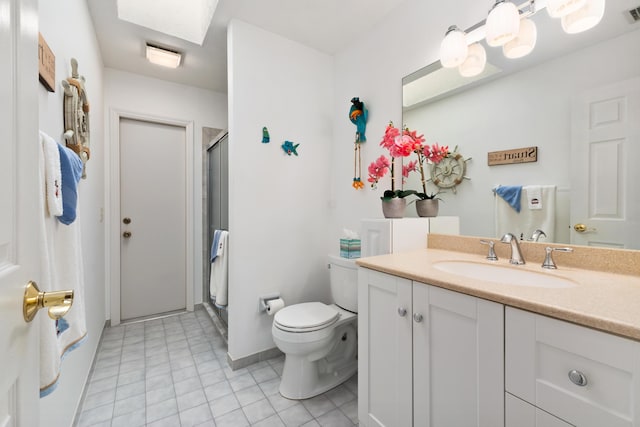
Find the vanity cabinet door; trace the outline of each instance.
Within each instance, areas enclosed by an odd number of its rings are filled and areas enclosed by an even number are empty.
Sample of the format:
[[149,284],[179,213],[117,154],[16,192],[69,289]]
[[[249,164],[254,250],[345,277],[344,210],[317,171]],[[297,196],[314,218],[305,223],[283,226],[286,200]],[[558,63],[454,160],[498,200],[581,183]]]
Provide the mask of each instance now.
[[567,423],[556,417],[508,393],[505,393],[505,427],[572,427],[572,425]]
[[640,427],[640,342],[627,339],[555,319],[507,307],[505,319],[505,386],[507,391],[541,409],[579,427]]
[[360,267],[358,277],[358,413],[361,424],[367,426],[408,427],[413,425],[412,388],[412,336],[411,281],[366,269]]
[[414,426],[438,427],[459,426],[499,427],[504,425],[504,305],[436,287],[414,282],[413,289],[413,369],[414,373],[413,388]]

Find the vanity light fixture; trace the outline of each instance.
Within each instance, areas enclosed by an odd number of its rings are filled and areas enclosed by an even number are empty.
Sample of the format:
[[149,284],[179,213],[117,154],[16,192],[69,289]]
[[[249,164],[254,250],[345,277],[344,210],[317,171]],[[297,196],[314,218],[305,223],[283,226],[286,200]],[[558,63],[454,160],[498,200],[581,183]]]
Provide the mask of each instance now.
[[146,57],[148,61],[154,64],[170,68],[176,68],[180,65],[182,56],[180,52],[157,46],[147,43],[146,46]]
[[520,23],[520,29],[518,35],[512,40],[503,45],[503,53],[505,57],[514,59],[516,58],[520,58],[529,54],[534,49],[537,39],[537,29],[535,23],[531,20],[527,18],[523,18]]
[[605,8],[605,0],[587,0],[583,6],[575,11],[561,18],[561,24],[564,31],[569,34],[573,34],[585,31],[594,27],[602,20]]
[[486,20],[486,40],[488,45],[494,47],[503,45],[516,37],[519,31],[520,21],[519,10],[513,3],[507,0],[497,0],[490,12]]
[[586,2],[586,0],[547,0],[547,11],[550,16],[554,18],[558,18],[569,14],[581,8]]
[[467,56],[468,50],[468,46],[465,33],[456,26],[454,25],[449,27],[441,44],[440,51],[440,61],[443,67],[448,68],[453,68],[458,66],[463,63],[463,62]]
[[459,67],[459,74],[464,77],[473,77],[483,72],[486,65],[486,52],[484,48],[480,43],[477,42],[469,46],[467,58],[465,60]]
[[482,46],[471,48],[484,37],[488,46],[502,46],[503,54],[508,58],[519,58],[528,54],[534,49],[537,39],[537,31],[535,23],[529,18],[540,10],[547,8],[551,16],[560,17],[562,28],[566,33],[573,34],[588,30],[598,24],[603,18],[606,0],[542,0],[538,6],[538,0],[526,0],[521,4],[517,6],[509,0],[497,0],[486,19],[463,31],[456,26],[450,26],[441,44],[440,53],[440,60],[442,67],[449,68],[458,67],[459,73],[465,77],[471,77],[482,73],[486,59],[486,53]]

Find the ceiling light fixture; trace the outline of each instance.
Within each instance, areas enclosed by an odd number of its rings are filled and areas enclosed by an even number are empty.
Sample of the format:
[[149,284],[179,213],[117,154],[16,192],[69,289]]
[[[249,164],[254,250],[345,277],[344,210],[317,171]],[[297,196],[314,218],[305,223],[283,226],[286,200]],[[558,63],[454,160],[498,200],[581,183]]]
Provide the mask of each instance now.
[[119,19],[195,43],[201,46],[207,33],[219,0],[117,0],[117,14]]
[[152,45],[148,43],[146,45],[146,57],[151,63],[162,66],[175,69],[179,66],[181,62],[182,54],[176,51]]

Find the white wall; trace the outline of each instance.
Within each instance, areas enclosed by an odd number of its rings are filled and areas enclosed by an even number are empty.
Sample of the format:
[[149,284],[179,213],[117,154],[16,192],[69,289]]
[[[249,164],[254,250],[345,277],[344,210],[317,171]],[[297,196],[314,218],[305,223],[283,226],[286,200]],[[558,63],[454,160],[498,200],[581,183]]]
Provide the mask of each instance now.
[[[194,186],[194,216],[193,220],[194,230],[193,265],[187,268],[193,268],[193,280],[194,304],[202,303],[203,264],[202,255],[202,154],[202,128],[207,127],[223,129],[227,127],[227,98],[224,94],[205,89],[173,83],[113,69],[105,68],[104,74],[105,108],[105,118],[107,124],[112,110],[144,115],[151,117],[170,119],[194,123],[193,136],[193,167],[187,166],[187,173],[192,174]],[[110,135],[110,130],[108,125],[105,129],[105,140],[112,144],[117,143],[117,137]],[[109,306],[106,313],[110,313]]]
[[59,81],[71,75],[70,59],[77,58],[79,64],[78,72],[86,77],[86,88],[90,103],[90,126],[91,158],[87,165],[87,178],[81,181],[79,187],[79,218],[81,228],[85,278],[85,300],[87,320],[87,338],[82,345],[68,354],[61,365],[61,374],[57,389],[40,401],[41,425],[71,425],[93,358],[105,322],[104,291],[105,256],[103,215],[104,203],[104,157],[103,120],[103,66],[88,9],[85,0],[69,0],[62,2],[39,2],[39,30],[55,55],[56,63],[56,93],[50,93],[39,84],[39,115],[40,129],[61,142],[63,131],[63,92]]
[[[402,98],[401,85],[402,77],[437,60],[440,42],[448,26],[455,22],[460,28],[468,28],[486,14],[488,5],[483,2],[459,0],[435,3],[421,0],[408,0],[397,8],[372,30],[337,54],[335,60],[335,92],[333,110],[334,130],[332,155],[330,160],[331,174],[331,213],[328,229],[328,250],[336,253],[342,228],[359,229],[361,218],[383,218],[379,196],[391,185],[387,175],[379,184],[377,190],[372,190],[366,181],[368,165],[382,154],[387,154],[379,145],[388,122],[392,120],[397,127],[402,125]],[[368,141],[362,148],[362,178],[365,182],[365,189],[356,191],[351,186],[353,175],[353,142],[356,128],[349,120],[350,98],[359,96],[369,110],[369,119],[366,132]],[[415,216],[415,208],[412,203],[407,209],[407,214]]]
[[[570,168],[578,166],[571,159],[571,100],[584,90],[628,79],[640,74],[640,59],[628,54],[637,44],[638,35],[636,31],[505,77],[459,94],[408,112],[403,119],[412,128],[427,133],[431,142],[437,141],[452,148],[458,144],[464,157],[473,157],[467,168],[471,180],[458,187],[457,196],[449,192],[441,195],[445,202],[440,207],[442,215],[460,215],[462,234],[496,237],[494,223],[494,197],[490,189],[498,184],[507,185],[550,184],[558,186],[558,200],[563,209],[557,213],[555,240],[569,243],[569,210]],[[530,146],[538,146],[538,162],[532,163],[488,167],[487,152]]]
[[[278,291],[288,305],[306,300],[329,302],[326,239],[328,204],[330,151],[332,140],[332,60],[329,56],[240,21],[232,21],[228,31],[229,103],[229,325],[229,356],[235,360],[274,347],[271,335],[272,318],[258,312],[258,297]],[[300,144],[297,156],[286,156],[280,146],[286,139]],[[269,145],[261,143],[263,126],[268,126],[271,138]]]

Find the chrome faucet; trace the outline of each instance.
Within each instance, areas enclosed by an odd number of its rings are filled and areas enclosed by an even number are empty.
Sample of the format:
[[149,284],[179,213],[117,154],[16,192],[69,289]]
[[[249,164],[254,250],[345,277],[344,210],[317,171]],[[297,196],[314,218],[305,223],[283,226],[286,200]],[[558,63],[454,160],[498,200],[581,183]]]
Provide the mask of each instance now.
[[542,230],[540,229],[536,229],[533,233],[530,239],[528,239],[529,241],[538,242],[539,238],[542,237],[547,237],[546,233]]
[[511,254],[510,263],[516,265],[522,265],[526,263],[522,255],[518,241],[518,239],[511,233],[507,233],[503,235],[500,241],[502,243],[507,243],[511,245]]

